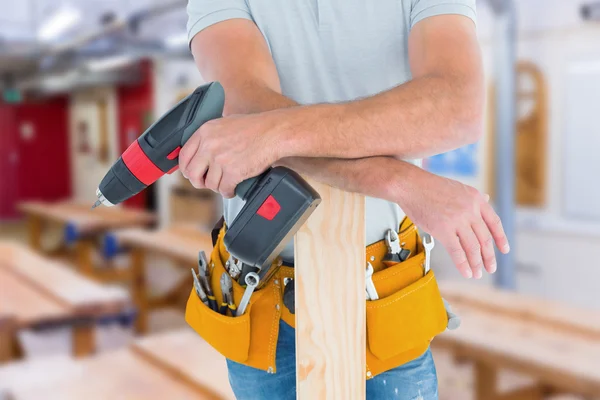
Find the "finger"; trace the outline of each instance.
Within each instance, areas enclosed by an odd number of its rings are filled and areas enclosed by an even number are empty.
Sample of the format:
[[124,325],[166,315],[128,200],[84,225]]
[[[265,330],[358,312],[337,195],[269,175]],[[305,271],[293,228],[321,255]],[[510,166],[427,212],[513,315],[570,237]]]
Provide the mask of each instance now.
[[492,236],[488,228],[484,222],[480,221],[472,225],[473,230],[481,247],[481,253],[483,260],[484,266],[488,273],[493,273],[496,271],[497,267],[496,259],[494,249],[494,241]]
[[208,170],[206,174],[206,178],[204,183],[207,188],[216,192],[218,192],[222,176],[222,168],[217,165],[211,165]]
[[483,196],[484,198],[484,200],[487,204],[490,200],[490,195],[488,194],[484,194]]
[[471,227],[459,232],[459,237],[461,245],[465,252],[474,278],[479,279],[482,277],[483,262],[481,252],[481,247],[476,235],[473,231]]
[[497,247],[502,253],[507,254],[510,250],[510,246],[502,225],[501,219],[490,205],[486,203],[481,205],[481,213],[484,220],[487,226],[493,237]]
[[444,242],[443,243],[450,255],[453,262],[463,277],[467,279],[473,278],[472,272],[468,262],[468,260],[459,240],[458,236],[453,236]]
[[222,179],[219,187],[219,191],[224,198],[229,199],[235,197],[235,189],[237,185],[237,184],[230,180],[223,178]]
[[201,137],[199,130],[194,133],[182,148],[179,154],[179,166],[180,170],[184,175],[187,179],[187,176],[185,175],[188,165],[195,156],[198,150],[200,142]]
[[207,159],[201,156],[196,156],[188,165],[185,175],[193,186],[198,189],[202,189],[205,188],[205,175],[209,166],[209,163]]

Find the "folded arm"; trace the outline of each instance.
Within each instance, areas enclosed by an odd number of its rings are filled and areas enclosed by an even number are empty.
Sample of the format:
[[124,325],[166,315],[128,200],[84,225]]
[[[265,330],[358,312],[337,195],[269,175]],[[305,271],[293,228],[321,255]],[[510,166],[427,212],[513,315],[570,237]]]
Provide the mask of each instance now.
[[[480,276],[484,265],[489,272],[495,271],[494,240],[503,251],[509,250],[501,224],[486,198],[474,189],[454,181],[433,175],[409,163],[390,157],[363,157],[357,153],[355,159],[342,159],[349,154],[339,154],[337,158],[281,157],[280,153],[265,157],[272,163],[284,165],[332,186],[395,202],[420,226],[442,242],[449,250],[455,263],[465,277]],[[282,95],[276,68],[261,33],[251,21],[236,19],[213,25],[200,33],[192,40],[192,51],[199,69],[206,80],[219,80],[225,89],[226,95],[224,126],[216,120],[206,136],[200,129],[185,146],[180,155],[181,170],[196,187],[207,187],[230,197],[238,181],[226,176],[223,171],[213,167],[219,161],[206,156],[206,148],[213,150],[215,158],[224,153],[239,161],[241,154],[260,154],[259,148],[268,148],[263,140],[268,134],[245,141],[244,136],[248,125],[256,124],[257,129],[267,132],[272,125],[272,116],[280,112],[292,111],[300,115],[306,110],[337,106],[302,106]],[[358,114],[361,121],[378,120],[377,102],[392,102],[409,94],[394,93],[404,91],[399,87],[387,93],[362,101],[364,106]],[[415,126],[412,134],[407,136],[415,155],[420,153],[414,149],[432,148],[431,144],[418,137]],[[455,133],[462,130],[431,122],[430,128],[439,125],[440,135],[471,136]],[[460,145],[465,139],[438,139],[444,143],[438,149]],[[380,128],[366,123],[363,131],[356,133],[362,137]],[[427,97],[436,95],[430,92],[419,96],[424,107],[433,107]],[[410,115],[412,111],[407,113],[406,120],[431,119],[419,111],[417,115]],[[210,148],[213,137],[224,138],[222,147]],[[296,124],[302,127],[302,120],[289,119],[288,123],[292,128]],[[311,136],[309,130],[297,130],[297,136]],[[388,150],[373,153],[398,155]],[[356,118],[348,114],[337,122],[342,125],[344,118]],[[353,142],[349,152],[361,145]],[[435,82],[438,78],[430,77],[428,82]],[[417,113],[417,107],[406,105]],[[249,176],[261,171],[249,171]],[[469,130],[469,123],[462,128]],[[422,121],[418,125],[428,124]]]

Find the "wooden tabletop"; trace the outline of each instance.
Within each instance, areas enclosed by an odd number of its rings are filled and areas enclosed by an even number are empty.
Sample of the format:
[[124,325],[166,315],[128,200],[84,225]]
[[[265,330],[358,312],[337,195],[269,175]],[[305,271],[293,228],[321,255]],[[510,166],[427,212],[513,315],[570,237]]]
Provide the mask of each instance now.
[[434,341],[435,345],[450,347],[466,357],[472,358],[500,368],[509,368],[525,373],[543,382],[582,394],[596,395],[600,393],[600,339],[599,331],[600,313],[590,310],[585,310],[513,293],[509,293],[486,287],[452,283],[441,285],[442,294],[450,302],[462,319],[462,325],[458,330],[445,332]]
[[210,232],[203,231],[192,225],[178,224],[165,229],[159,230],[127,229],[116,231],[115,234],[120,243],[131,246],[141,248],[185,262],[197,262],[199,251],[204,250],[209,257],[213,247]]
[[19,363],[0,368],[0,394],[4,390],[12,395],[15,400],[52,399],[68,400],[91,399],[142,399],[146,400],[161,399],[202,399],[221,400],[234,399],[228,380],[225,359],[220,355],[190,329],[185,329],[145,338],[136,342],[129,348],[78,361],[61,357],[27,363]]
[[55,203],[35,202],[23,202],[18,205],[19,210],[28,215],[32,215],[60,223],[68,223],[75,224],[80,232],[90,233],[101,232],[108,230],[129,227],[147,226],[156,220],[154,214],[143,211],[127,209],[120,207],[99,207],[93,210],[91,208],[91,204],[85,204],[77,202],[59,202]]
[[11,398],[15,400],[84,400],[121,400],[142,399],[146,400],[183,399],[210,399],[210,397],[204,396],[192,386],[180,381],[163,370],[154,366],[128,348],[120,351],[107,353],[78,361],[76,367],[70,367],[69,371],[49,382],[37,383],[31,379],[26,385],[10,389]]
[[182,380],[198,387],[200,391],[205,391],[207,396],[212,396],[219,399],[235,399],[228,380],[228,373],[225,358],[222,356],[200,337],[190,329],[184,329],[160,335],[154,335],[136,342],[132,346],[135,352],[145,357],[148,361],[156,366],[169,371]]
[[98,284],[80,275],[58,261],[52,261],[38,255],[21,244],[8,242],[0,242],[0,316],[13,316],[19,326],[24,326],[82,316],[97,316],[120,312],[129,304],[129,297],[126,291],[117,287],[110,287]]

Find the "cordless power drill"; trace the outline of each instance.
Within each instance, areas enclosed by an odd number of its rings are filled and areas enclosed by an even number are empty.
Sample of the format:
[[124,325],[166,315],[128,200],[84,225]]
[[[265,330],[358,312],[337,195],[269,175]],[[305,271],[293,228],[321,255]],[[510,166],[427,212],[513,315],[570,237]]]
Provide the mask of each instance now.
[[[261,280],[274,272],[268,268],[287,243],[312,213],[321,200],[319,194],[295,172],[283,167],[270,168],[259,176],[240,183],[235,190],[236,195],[246,201],[245,205],[227,230],[224,241],[229,253],[244,263],[259,270]],[[96,192],[98,199],[92,208],[102,205],[111,206],[121,203],[143,190],[165,174],[169,174],[177,170],[179,151],[191,136],[206,122],[222,116],[225,96],[223,88],[217,81],[199,87],[148,128],[122,155],[102,180]]]

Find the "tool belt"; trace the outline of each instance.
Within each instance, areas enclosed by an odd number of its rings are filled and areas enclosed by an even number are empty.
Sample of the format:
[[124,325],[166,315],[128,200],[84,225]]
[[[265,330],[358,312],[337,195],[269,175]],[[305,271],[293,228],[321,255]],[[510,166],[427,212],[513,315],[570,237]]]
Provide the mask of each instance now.
[[[403,248],[411,251],[409,258],[400,263],[386,267],[382,261],[387,252],[387,246],[383,240],[366,247],[366,262],[370,262],[374,270],[373,281],[380,300],[367,301],[366,310],[367,339],[366,354],[366,375],[367,379],[416,359],[427,350],[432,339],[446,329],[448,319],[444,304],[432,269],[424,277],[425,254],[417,228],[409,219],[405,218],[400,227],[399,236]],[[195,331],[224,356],[236,362],[272,373],[276,372],[275,358],[280,319],[295,328],[295,317],[283,304],[284,281],[294,278],[294,268],[282,266],[261,289],[254,292],[244,314],[236,317],[219,314],[203,303],[192,288],[186,308],[186,321]],[[222,301],[219,279],[225,271],[225,263],[230,257],[223,243],[224,226],[217,236],[210,262],[212,287],[218,303]],[[240,302],[244,288],[233,280],[233,295],[236,305]]]

